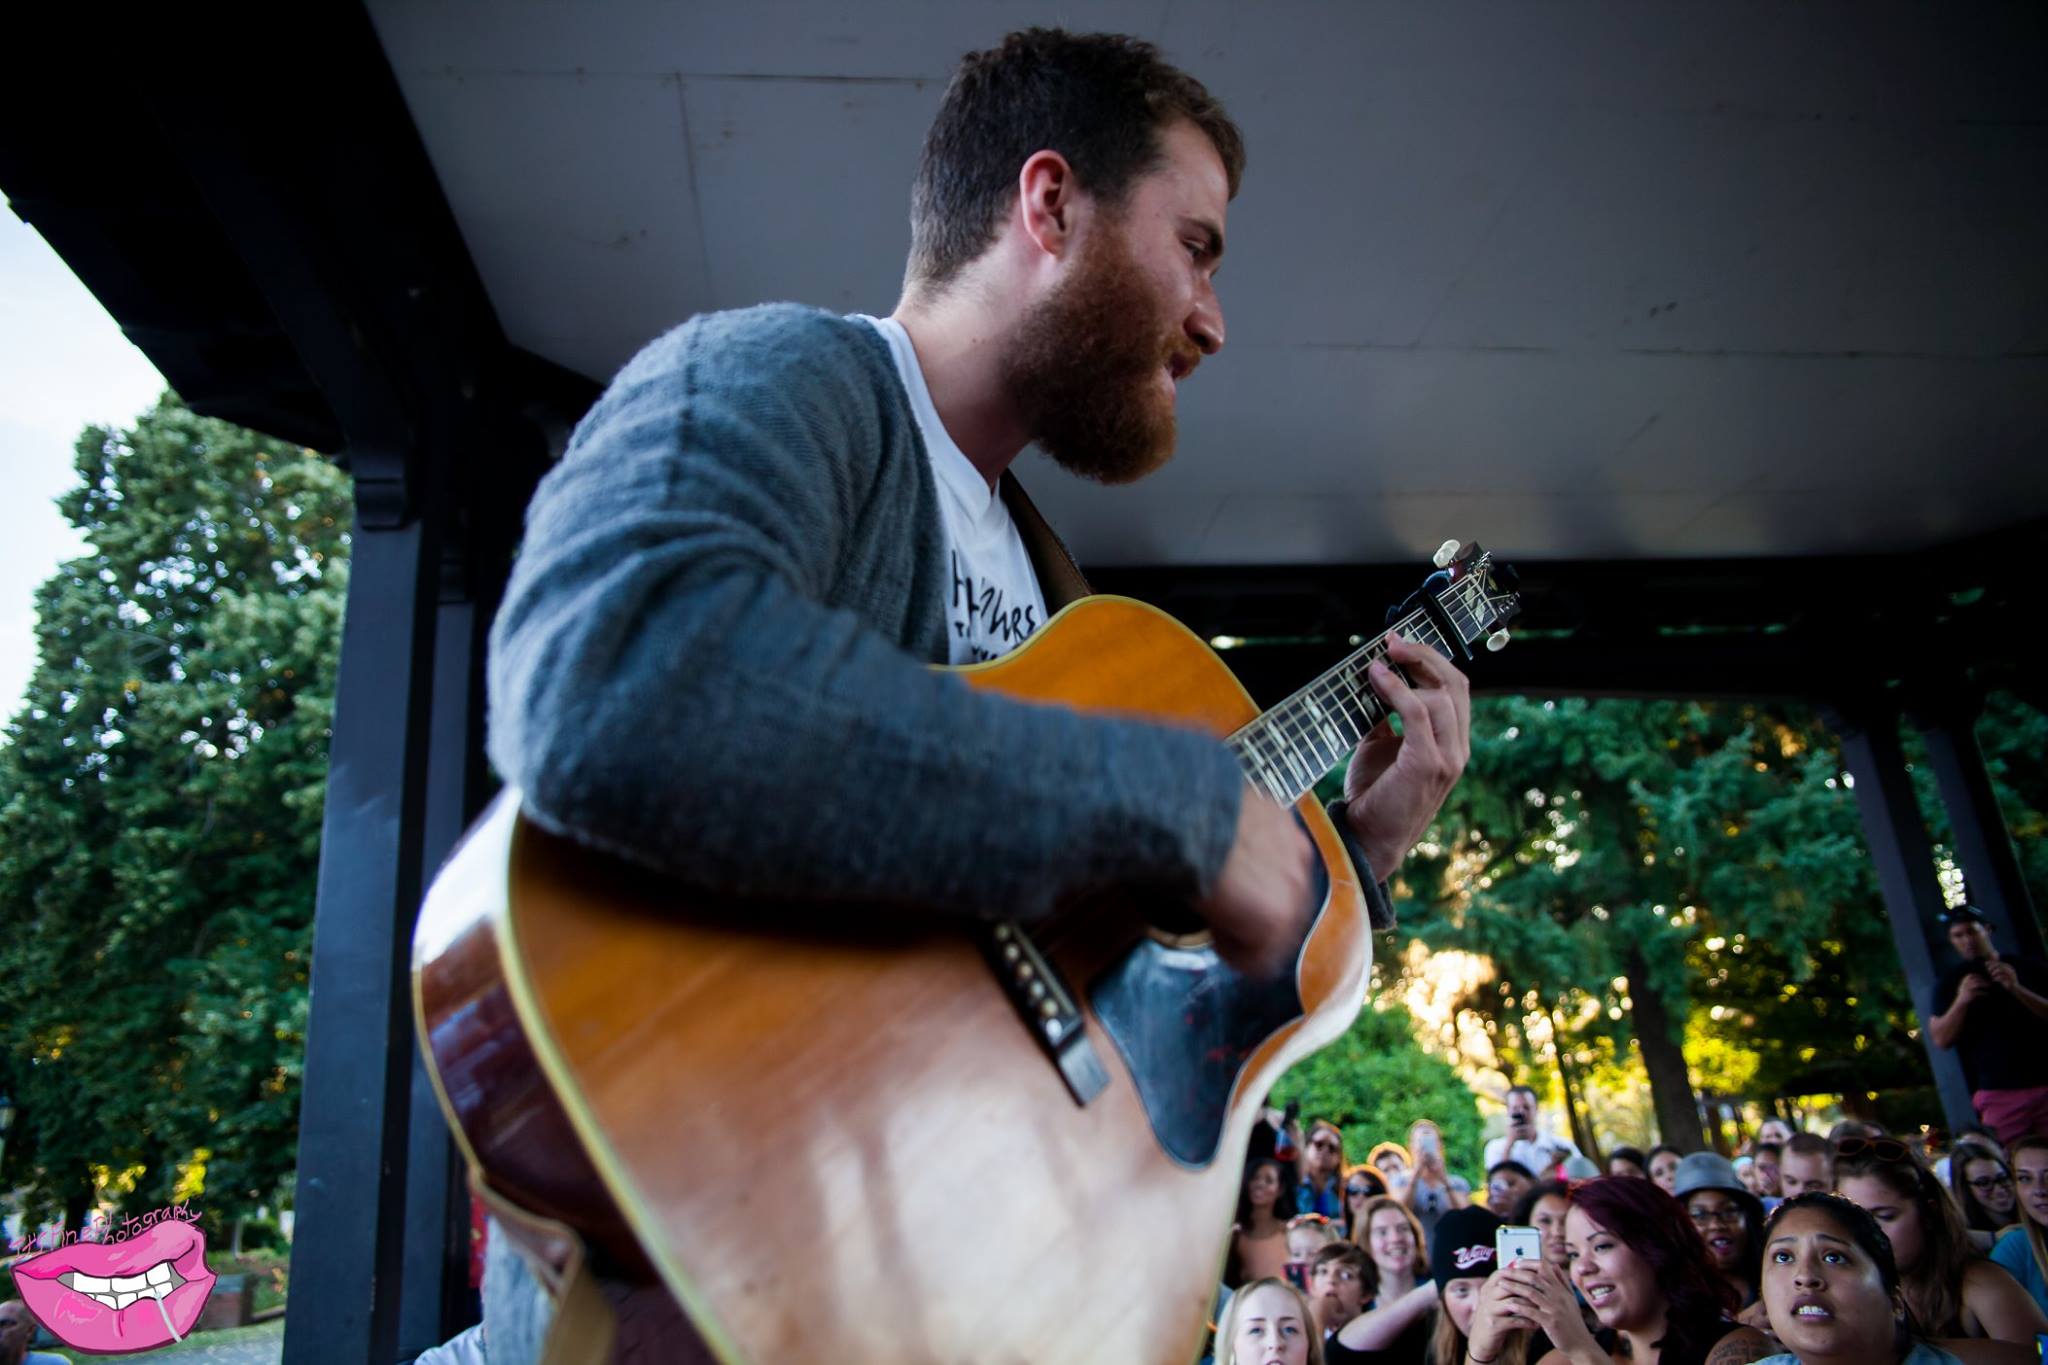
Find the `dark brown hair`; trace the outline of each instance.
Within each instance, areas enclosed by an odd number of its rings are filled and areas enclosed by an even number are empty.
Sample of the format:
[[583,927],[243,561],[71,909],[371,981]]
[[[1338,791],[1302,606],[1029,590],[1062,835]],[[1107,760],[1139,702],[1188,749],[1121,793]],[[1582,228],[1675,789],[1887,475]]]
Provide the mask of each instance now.
[[1245,155],[1240,131],[1202,84],[1162,60],[1155,45],[1127,36],[1032,28],[1008,35],[997,48],[964,56],[927,136],[912,192],[912,242],[905,283],[940,289],[989,246],[1014,195],[1022,163],[1043,149],[1065,157],[1082,188],[1113,212],[1121,208],[1138,179],[1164,161],[1160,130],[1178,119],[1190,120],[1210,139],[1223,163],[1233,199],[1240,185]]
[[1849,1178],[1872,1177],[1918,1210],[1922,1250],[1913,1267],[1899,1267],[1906,1299],[1920,1329],[1931,1337],[1961,1336],[1962,1283],[1974,1253],[1959,1211],[1950,1195],[1910,1147],[1893,1139],[1849,1139],[1837,1145],[1835,1176],[1837,1191]]

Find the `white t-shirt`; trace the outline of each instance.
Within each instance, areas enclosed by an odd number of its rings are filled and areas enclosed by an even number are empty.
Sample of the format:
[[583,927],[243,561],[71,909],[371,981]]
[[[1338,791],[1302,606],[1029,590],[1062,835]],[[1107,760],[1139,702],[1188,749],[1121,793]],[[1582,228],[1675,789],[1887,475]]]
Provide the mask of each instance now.
[[935,477],[948,550],[948,643],[950,664],[984,662],[1008,653],[1044,623],[1047,614],[1043,595],[1026,548],[1005,503],[947,433],[935,410],[909,334],[896,319],[863,316],[887,341],[915,415]]
[[1484,1148],[1484,1165],[1488,1171],[1502,1160],[1513,1160],[1525,1166],[1539,1181],[1548,1178],[1549,1170],[1564,1158],[1579,1155],[1578,1149],[1569,1139],[1539,1131],[1536,1140],[1519,1140],[1512,1142],[1504,1136],[1491,1139]]

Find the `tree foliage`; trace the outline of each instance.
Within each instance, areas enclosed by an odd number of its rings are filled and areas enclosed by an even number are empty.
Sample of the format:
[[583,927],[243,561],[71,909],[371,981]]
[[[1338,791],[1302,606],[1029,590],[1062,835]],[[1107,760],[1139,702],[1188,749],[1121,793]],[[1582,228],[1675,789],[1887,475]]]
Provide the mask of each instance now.
[[1665,1135],[1696,1119],[1687,1051],[1704,1063],[1722,1047],[1756,1052],[1750,1083],[1767,1095],[1781,1087],[1882,1088],[1927,1071],[1906,1030],[1913,1022],[1855,809],[1831,736],[1801,708],[1654,701],[1495,699],[1475,702],[1472,763],[1403,881],[1421,908],[1403,926],[1427,944],[1486,954],[1497,974],[1468,1004],[1484,1019],[1508,1068],[1543,1066],[1523,1021],[1554,1004],[1579,1043],[1600,1035],[1641,1048]]
[[38,1212],[79,1211],[97,1173],[134,1171],[136,1202],[160,1201],[203,1178],[202,1208],[225,1219],[273,1196],[292,1166],[307,1002],[307,962],[336,658],[345,595],[350,496],[345,474],[318,454],[195,415],[169,394],[129,430],[88,428],[75,448],[79,484],[59,505],[89,541],[90,553],[61,567],[39,590],[41,660],[0,757],[0,1067],[21,1108],[3,1173]]
[[1327,1118],[1344,1130],[1347,1160],[1362,1161],[1372,1146],[1385,1140],[1406,1144],[1409,1125],[1420,1118],[1434,1121],[1443,1133],[1447,1167],[1479,1186],[1483,1173],[1474,1169],[1481,1150],[1481,1125],[1473,1095],[1450,1063],[1423,1050],[1416,1040],[1416,1022],[1399,1004],[1368,1005],[1342,1038],[1293,1067],[1275,1089],[1276,1101],[1299,1100],[1304,1118]]

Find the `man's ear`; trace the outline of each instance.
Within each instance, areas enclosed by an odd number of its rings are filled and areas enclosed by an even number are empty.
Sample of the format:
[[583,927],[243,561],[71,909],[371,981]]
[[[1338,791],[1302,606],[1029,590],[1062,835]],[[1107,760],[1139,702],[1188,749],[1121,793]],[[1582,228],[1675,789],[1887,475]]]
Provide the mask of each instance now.
[[1071,166],[1060,153],[1043,149],[1025,160],[1018,177],[1018,216],[1027,236],[1042,251],[1057,258],[1066,255],[1074,240],[1081,194]]

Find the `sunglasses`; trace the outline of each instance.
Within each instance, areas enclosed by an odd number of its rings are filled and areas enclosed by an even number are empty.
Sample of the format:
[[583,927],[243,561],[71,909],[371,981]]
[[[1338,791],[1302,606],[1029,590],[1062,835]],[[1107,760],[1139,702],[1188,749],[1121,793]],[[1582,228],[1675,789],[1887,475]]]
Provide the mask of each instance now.
[[1347,1185],[1346,1192],[1349,1197],[1355,1198],[1377,1193],[1372,1187],[1362,1184],[1357,1185]]
[[1881,1161],[1892,1162],[1906,1162],[1910,1160],[1909,1149],[1902,1143],[1890,1138],[1877,1138],[1851,1137],[1840,1140],[1836,1145],[1836,1156],[1843,1158],[1853,1158],[1861,1155],[1867,1151]]

